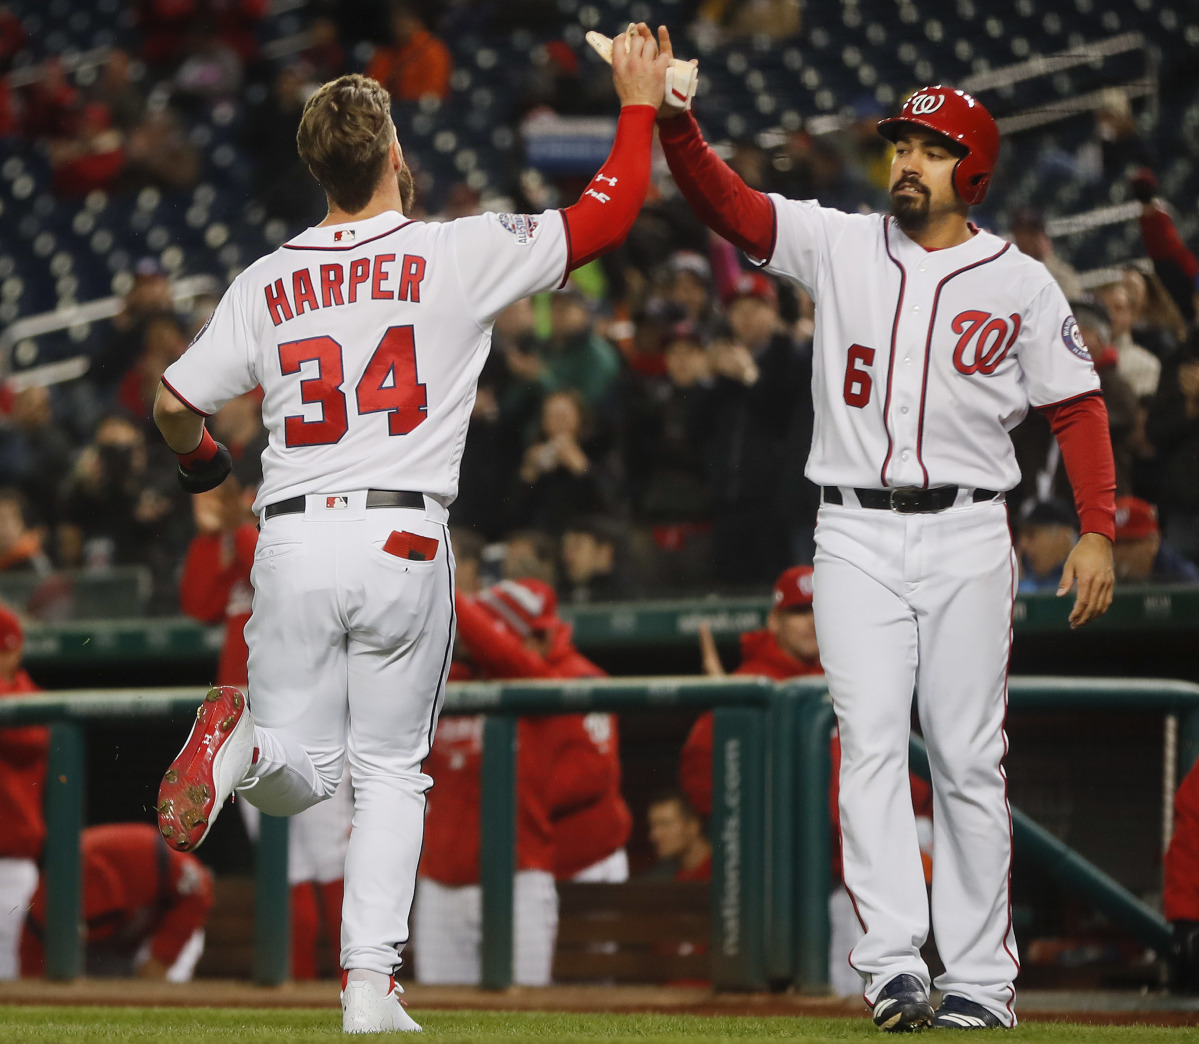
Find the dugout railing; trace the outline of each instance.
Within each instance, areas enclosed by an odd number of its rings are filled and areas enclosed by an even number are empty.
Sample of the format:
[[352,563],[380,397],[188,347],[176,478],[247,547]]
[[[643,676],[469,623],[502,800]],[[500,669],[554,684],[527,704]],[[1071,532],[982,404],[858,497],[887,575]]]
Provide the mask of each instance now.
[[[711,977],[716,988],[744,990],[791,984],[810,994],[827,991],[830,880],[829,741],[834,718],[822,677],[779,683],[740,677],[709,679],[691,677],[450,685],[443,713],[485,715],[482,793],[483,986],[501,990],[512,983],[512,904],[515,845],[516,717],[523,715],[604,712],[623,714],[685,709],[714,710],[713,814],[709,829],[713,842]],[[0,726],[47,722],[51,727],[51,750],[46,792],[46,975],[59,981],[77,978],[82,968],[79,834],[84,823],[85,730],[90,722],[127,718],[169,718],[187,722],[202,697],[202,689],[177,688],[64,692],[0,700]],[[1142,710],[1177,718],[1179,776],[1187,771],[1199,754],[1199,685],[1177,681],[1013,677],[1008,684],[1011,710]],[[1058,881],[1160,953],[1168,946],[1169,926],[1154,910],[1017,809],[1012,808],[1014,842]],[[288,978],[287,820],[263,815],[255,861],[254,980],[274,985]],[[919,738],[912,736],[912,770],[927,777],[929,765]]]

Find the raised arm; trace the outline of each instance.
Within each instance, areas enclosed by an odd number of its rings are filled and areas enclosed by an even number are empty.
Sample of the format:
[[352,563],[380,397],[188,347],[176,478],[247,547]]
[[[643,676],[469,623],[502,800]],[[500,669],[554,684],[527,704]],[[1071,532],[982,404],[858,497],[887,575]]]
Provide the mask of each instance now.
[[623,244],[643,204],[649,187],[653,126],[656,112],[662,103],[669,57],[659,53],[653,41],[637,35],[630,37],[620,34],[613,43],[613,80],[622,105],[615,140],[608,158],[576,203],[561,211],[567,232],[569,253],[568,272]]
[[[659,138],[675,183],[697,217],[712,230],[754,258],[763,261],[769,260],[774,250],[776,227],[775,208],[767,195],[751,188],[708,146],[691,112],[678,113],[672,109],[661,109],[658,116]],[[662,55],[674,57],[667,28],[659,27],[659,48]]]

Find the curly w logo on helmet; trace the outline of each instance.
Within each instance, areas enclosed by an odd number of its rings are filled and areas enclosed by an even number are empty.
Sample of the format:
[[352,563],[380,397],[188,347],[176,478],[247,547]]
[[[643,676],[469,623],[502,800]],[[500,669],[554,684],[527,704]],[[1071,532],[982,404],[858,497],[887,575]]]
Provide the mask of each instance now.
[[910,102],[910,112],[919,115],[926,115],[937,111],[944,103],[946,97],[942,94],[934,95],[920,94],[913,97]]

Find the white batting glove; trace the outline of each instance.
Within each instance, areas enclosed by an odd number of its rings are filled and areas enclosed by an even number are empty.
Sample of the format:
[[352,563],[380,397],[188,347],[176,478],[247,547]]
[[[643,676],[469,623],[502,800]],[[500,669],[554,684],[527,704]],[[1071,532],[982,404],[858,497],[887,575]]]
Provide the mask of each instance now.
[[[694,59],[685,62],[679,59],[672,59],[665,75],[665,87],[664,106],[680,112],[689,110],[697,89],[698,77],[698,61]],[[586,34],[586,40],[609,65],[612,61],[612,40],[604,35],[593,30]],[[630,37],[635,31],[635,25],[631,23],[626,31]]]

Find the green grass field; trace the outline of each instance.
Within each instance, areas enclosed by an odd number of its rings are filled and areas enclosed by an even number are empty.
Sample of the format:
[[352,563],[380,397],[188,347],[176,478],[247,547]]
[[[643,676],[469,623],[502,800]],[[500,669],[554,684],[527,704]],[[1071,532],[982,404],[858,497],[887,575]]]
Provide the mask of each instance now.
[[[628,1042],[663,1044],[703,1044],[720,1041],[792,1041],[796,1042],[911,1039],[884,1037],[865,1019],[822,1019],[806,1017],[709,1017],[688,1015],[519,1013],[505,1012],[418,1012],[428,1040],[490,1044],[503,1041]],[[50,1044],[103,1041],[160,1044],[290,1041],[319,1044],[343,1041],[337,1011],[270,1009],[0,1007],[0,1042]],[[1062,1023],[1029,1023],[1001,1036],[1005,1042],[1122,1042],[1195,1041],[1195,1028],[1081,1025]],[[947,1031],[937,1031],[936,1038],[958,1036]]]

